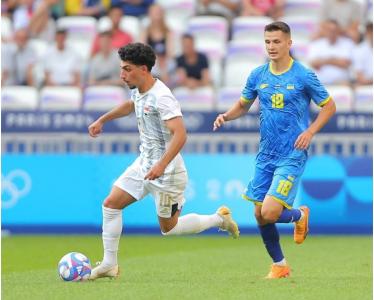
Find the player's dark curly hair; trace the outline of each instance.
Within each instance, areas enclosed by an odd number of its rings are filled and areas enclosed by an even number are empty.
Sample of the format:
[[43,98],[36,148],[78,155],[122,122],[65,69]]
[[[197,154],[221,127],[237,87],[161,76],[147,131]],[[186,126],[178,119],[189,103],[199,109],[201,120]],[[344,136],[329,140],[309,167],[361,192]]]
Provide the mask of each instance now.
[[290,35],[291,33],[291,31],[289,26],[287,23],[279,21],[278,21],[271,23],[265,26],[265,30],[264,31],[266,32],[281,31],[286,34]]
[[155,64],[156,57],[154,52],[152,48],[150,46],[140,43],[132,43],[120,48],[118,51],[119,56],[122,61],[127,61],[133,64],[138,66],[143,65],[147,66],[148,71],[151,71],[152,68]]

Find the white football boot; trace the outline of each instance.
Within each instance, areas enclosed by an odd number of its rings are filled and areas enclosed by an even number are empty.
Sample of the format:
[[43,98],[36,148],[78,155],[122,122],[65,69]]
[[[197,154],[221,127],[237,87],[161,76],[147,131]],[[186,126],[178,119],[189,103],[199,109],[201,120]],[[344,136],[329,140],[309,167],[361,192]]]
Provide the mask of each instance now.
[[223,231],[228,231],[232,236],[235,239],[239,237],[239,231],[237,223],[232,219],[231,213],[230,209],[224,206],[219,207],[216,212],[223,220],[223,221],[222,225],[218,228]]
[[89,278],[89,280],[95,280],[98,278],[102,278],[106,277],[111,278],[113,279],[118,277],[120,273],[119,266],[117,265],[111,267],[105,266],[103,266],[99,261],[96,265],[96,267],[92,269],[91,274]]

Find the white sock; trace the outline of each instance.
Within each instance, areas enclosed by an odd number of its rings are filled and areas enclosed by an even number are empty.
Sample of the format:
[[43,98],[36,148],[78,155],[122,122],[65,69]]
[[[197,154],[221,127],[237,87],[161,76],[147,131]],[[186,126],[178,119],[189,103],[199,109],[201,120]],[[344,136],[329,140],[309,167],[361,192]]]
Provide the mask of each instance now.
[[188,234],[199,233],[205,230],[213,227],[217,227],[221,225],[223,221],[221,217],[217,214],[207,215],[200,215],[193,213],[191,213],[178,218],[178,222],[175,227],[166,233],[162,232],[163,235],[184,235]]
[[122,231],[122,209],[113,209],[102,206],[103,217],[102,236],[104,251],[104,255],[102,265],[106,265],[110,266],[117,265],[117,259],[118,247],[120,238]]
[[287,266],[287,263],[284,257],[281,261],[273,263],[276,265],[281,266]]
[[302,220],[303,219],[305,214],[303,210],[301,209],[300,208],[301,215],[300,219],[298,221]]

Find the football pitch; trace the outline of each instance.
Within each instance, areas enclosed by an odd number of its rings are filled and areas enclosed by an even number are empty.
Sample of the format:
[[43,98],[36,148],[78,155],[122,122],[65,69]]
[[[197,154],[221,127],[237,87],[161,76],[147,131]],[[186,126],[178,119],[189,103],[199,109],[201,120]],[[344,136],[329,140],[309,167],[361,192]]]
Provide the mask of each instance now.
[[301,245],[294,244],[291,236],[281,237],[284,252],[292,270],[291,278],[276,280],[267,280],[263,279],[269,269],[270,263],[259,236],[243,236],[236,241],[224,235],[216,236],[173,237],[124,235],[121,240],[119,257],[121,270],[121,275],[117,280],[103,279],[92,282],[62,282],[57,275],[57,263],[64,254],[73,251],[83,252],[93,263],[102,257],[101,236],[11,236],[2,238],[2,299],[32,300],[79,299],[202,299],[235,299],[278,300],[305,299],[318,300],[373,299],[372,280],[372,236],[311,236]]

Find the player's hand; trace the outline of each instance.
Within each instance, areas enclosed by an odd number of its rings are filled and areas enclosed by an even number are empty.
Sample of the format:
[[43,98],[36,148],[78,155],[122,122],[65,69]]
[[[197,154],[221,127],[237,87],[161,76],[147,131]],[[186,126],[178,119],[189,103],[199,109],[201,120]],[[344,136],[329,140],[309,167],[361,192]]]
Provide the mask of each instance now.
[[97,120],[90,125],[89,124],[88,131],[90,136],[93,137],[97,137],[102,131],[102,130],[104,123],[102,121],[98,120]]
[[314,135],[313,133],[308,130],[305,131],[299,135],[294,145],[296,149],[304,150],[308,148]]
[[219,114],[214,122],[213,127],[213,131],[215,131],[225,123],[227,119],[227,115],[225,114]]
[[162,163],[158,162],[149,170],[149,172],[145,175],[144,179],[147,180],[154,180],[158,178],[163,175],[164,172],[166,167]]

